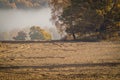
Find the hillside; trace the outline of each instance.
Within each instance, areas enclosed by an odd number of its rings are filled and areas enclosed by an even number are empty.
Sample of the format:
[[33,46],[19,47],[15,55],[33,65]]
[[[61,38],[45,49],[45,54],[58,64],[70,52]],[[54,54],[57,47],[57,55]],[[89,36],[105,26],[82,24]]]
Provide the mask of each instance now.
[[49,0],[0,0],[0,8],[7,8],[7,9],[11,8],[24,9],[36,8],[40,8],[48,6],[47,1]]

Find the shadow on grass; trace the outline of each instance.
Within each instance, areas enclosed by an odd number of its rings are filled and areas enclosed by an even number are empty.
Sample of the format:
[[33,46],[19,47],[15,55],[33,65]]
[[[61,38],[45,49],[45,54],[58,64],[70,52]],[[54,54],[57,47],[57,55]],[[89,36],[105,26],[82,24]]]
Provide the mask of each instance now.
[[118,63],[93,63],[79,64],[63,64],[55,65],[51,65],[37,66],[9,66],[5,67],[7,66],[1,67],[0,66],[0,70],[7,69],[20,69],[29,68],[38,69],[36,68],[40,69],[39,68],[43,69],[46,68],[50,69],[59,68],[65,68],[70,67],[68,68],[73,67],[97,67],[95,66],[105,67],[103,66],[114,67],[120,65],[119,61]]
[[30,40],[26,41],[14,41],[10,40],[0,41],[2,43],[52,43],[56,42],[61,43],[66,42],[64,43],[71,42],[71,43],[78,42],[100,42],[100,40],[92,39],[77,39],[75,40],[57,40],[43,41],[28,41]]

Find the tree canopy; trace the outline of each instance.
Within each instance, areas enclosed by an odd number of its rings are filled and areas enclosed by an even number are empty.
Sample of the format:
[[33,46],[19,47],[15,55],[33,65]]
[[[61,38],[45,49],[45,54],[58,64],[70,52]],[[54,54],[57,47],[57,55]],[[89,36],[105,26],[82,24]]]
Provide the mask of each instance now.
[[47,32],[39,27],[40,26],[32,26],[30,29],[29,35],[32,41],[33,40],[51,40],[51,35]]
[[14,40],[26,40],[27,34],[23,31],[19,31],[16,37],[13,37]]
[[[119,34],[120,28],[120,0],[59,0],[61,1],[55,0],[51,0],[51,3],[50,3],[52,7],[52,15],[53,13],[52,19],[58,28],[58,30],[64,29],[63,30],[65,31],[69,34],[73,35],[73,38],[76,39],[76,36],[82,36],[77,34],[95,33],[98,39],[99,38],[104,39],[114,37],[112,36],[117,37],[116,33],[117,34]],[[63,27],[64,27],[66,28],[63,29]],[[59,27],[57,26],[60,25]]]

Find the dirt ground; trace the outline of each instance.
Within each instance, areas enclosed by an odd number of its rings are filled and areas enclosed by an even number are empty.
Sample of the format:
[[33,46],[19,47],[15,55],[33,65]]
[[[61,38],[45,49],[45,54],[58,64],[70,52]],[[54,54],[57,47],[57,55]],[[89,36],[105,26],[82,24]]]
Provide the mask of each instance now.
[[120,80],[120,42],[58,42],[34,43],[30,42],[32,43],[0,43],[0,80]]

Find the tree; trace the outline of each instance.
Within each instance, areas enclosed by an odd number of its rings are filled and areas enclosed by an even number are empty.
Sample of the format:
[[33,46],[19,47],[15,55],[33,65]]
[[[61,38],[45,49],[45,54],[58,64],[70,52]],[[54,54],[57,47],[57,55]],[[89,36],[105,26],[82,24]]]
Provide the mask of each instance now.
[[42,29],[41,28],[41,32],[44,37],[44,40],[51,40],[52,39],[51,34],[50,34],[46,31]]
[[64,24],[60,24],[64,22],[62,21],[60,21],[59,18],[62,14],[63,12],[63,8],[64,8],[70,5],[70,0],[49,0],[49,2],[52,12],[52,16],[51,20],[55,25],[58,30],[58,31],[62,38],[62,34],[63,36],[65,32],[65,28],[66,28]]
[[30,35],[31,40],[44,40],[44,37],[40,31],[41,31],[40,28],[41,27],[36,26],[32,26],[30,29],[29,35]]
[[78,0],[80,1],[76,0],[71,0],[71,5],[64,9],[63,13],[60,18],[60,21],[61,19],[64,23],[65,24],[69,25],[66,27],[66,32],[73,35],[73,38],[76,39],[76,36],[82,36],[77,34],[79,33],[80,34],[85,34],[94,33],[97,31],[95,30],[99,28],[99,24],[100,24],[102,20],[100,16],[98,15],[97,15],[96,11],[91,9],[90,6],[90,5],[87,1],[83,0]]
[[[51,0],[54,1],[53,7],[55,7],[52,10],[53,10],[53,14],[56,14],[57,11],[60,15],[55,15],[58,16],[54,18],[58,18],[56,22],[62,22],[62,26],[64,24],[66,24],[66,29],[65,27],[66,32],[72,34],[74,39],[76,39],[76,34],[79,33],[83,33],[83,34],[91,32],[93,33],[95,32],[99,33],[99,36],[101,36],[103,40],[103,35],[108,35],[106,34],[110,35],[109,37],[113,37],[111,35],[114,33],[118,32],[119,31],[120,31],[119,25],[118,25],[120,22],[120,0],[96,0],[98,1],[94,0],[64,0],[62,3],[66,2],[64,1],[69,1],[67,6],[63,4],[66,7],[60,7],[60,8],[55,4],[57,4],[59,3],[56,3],[55,0]],[[62,8],[61,14],[59,11],[61,10],[61,9]],[[60,9],[57,9],[55,8],[57,7]],[[60,29],[62,27],[61,25]]]
[[51,40],[51,35],[49,33],[42,29],[38,26],[32,26],[30,29],[29,35],[30,35],[31,40]]
[[20,31],[20,33],[19,31],[16,37],[13,37],[14,40],[26,40],[27,35],[24,31]]
[[99,15],[101,15],[102,18],[103,16],[103,21],[101,25],[99,30],[100,34],[100,38],[105,39],[109,39],[113,37],[118,37],[120,36],[116,35],[117,32],[117,35],[120,30],[120,26],[118,25],[120,22],[120,0],[105,0],[101,2],[103,3],[100,7],[102,8],[96,8],[97,11]]
[[[56,1],[55,3],[54,1],[54,4],[52,2],[53,7],[55,6],[55,9],[54,7],[53,9],[52,7],[53,13],[53,17],[52,19],[56,22],[54,23],[58,25],[55,26],[57,26],[59,31],[61,32],[62,30],[62,32],[65,31],[69,34],[71,34],[73,37],[73,39],[76,39],[76,34],[81,33],[79,34],[93,32],[93,31],[95,32],[98,27],[98,25],[97,24],[101,22],[100,16],[96,14],[95,10],[90,9],[89,5],[86,0],[62,0],[61,3],[61,4]],[[65,5],[62,7],[58,6],[59,5]],[[58,9],[57,9],[56,10],[56,6],[57,8],[60,8]],[[59,14],[56,14],[57,13]],[[64,27],[66,28],[63,28]]]

